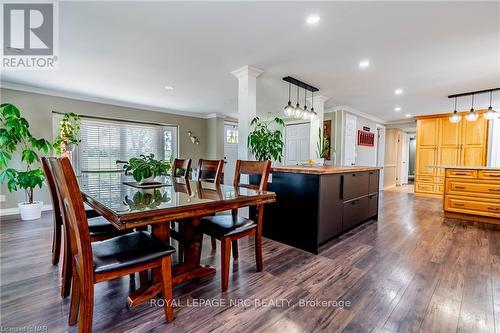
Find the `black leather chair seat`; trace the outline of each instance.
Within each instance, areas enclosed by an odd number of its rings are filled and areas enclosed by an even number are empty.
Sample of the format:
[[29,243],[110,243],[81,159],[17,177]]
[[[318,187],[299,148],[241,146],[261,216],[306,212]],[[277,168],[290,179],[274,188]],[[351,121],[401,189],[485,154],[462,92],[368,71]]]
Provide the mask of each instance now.
[[170,255],[175,252],[175,249],[152,235],[149,232],[141,231],[130,233],[99,242],[92,243],[93,258],[94,264],[94,273],[102,273],[133,266]]
[[100,217],[96,217],[88,219],[89,232],[92,233],[115,232],[119,229],[116,228],[102,216],[98,216]]
[[212,237],[219,238],[225,236],[229,236],[251,229],[256,228],[256,223],[249,219],[240,216],[224,215],[216,215],[202,218],[201,221],[204,233]]
[[89,210],[85,210],[86,215],[87,219],[96,217],[100,217],[100,214],[96,212],[96,211],[92,209],[87,209]]

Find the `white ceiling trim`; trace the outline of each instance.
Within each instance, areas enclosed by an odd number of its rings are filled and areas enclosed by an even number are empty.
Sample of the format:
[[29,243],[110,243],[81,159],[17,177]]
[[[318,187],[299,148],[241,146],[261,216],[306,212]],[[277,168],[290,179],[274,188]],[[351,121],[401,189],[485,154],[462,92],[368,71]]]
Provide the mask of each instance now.
[[336,106],[325,110],[325,113],[329,113],[339,111],[346,111],[355,115],[366,118],[375,122],[383,125],[387,124],[387,121],[383,120],[382,119],[372,115],[362,112],[351,107],[346,105],[342,105],[340,106]]
[[26,85],[3,81],[0,81],[0,88],[2,88],[39,94],[72,99],[116,106],[152,111],[182,116],[207,119],[213,117],[213,114],[205,114],[185,112],[140,104],[127,102],[104,98],[75,93],[35,87]]

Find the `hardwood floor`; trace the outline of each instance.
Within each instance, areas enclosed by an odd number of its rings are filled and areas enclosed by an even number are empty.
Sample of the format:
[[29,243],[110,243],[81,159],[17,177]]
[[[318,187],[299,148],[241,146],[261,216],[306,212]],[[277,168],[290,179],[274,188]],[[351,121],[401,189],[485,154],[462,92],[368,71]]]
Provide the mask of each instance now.
[[[441,200],[414,196],[407,193],[383,192],[378,222],[369,222],[323,247],[320,254],[316,256],[267,239],[263,241],[264,272],[256,273],[252,238],[240,241],[240,259],[231,265],[229,288],[226,293],[220,293],[220,242],[213,253],[208,237],[204,242],[202,263],[216,265],[218,272],[217,276],[175,287],[174,293],[177,303],[174,322],[166,325],[162,309],[146,304],[130,309],[126,309],[126,296],[133,286],[128,277],[95,285],[94,328],[95,332],[317,332],[321,331],[370,332],[500,332],[500,227],[451,220],[443,221]],[[51,213],[45,213],[39,221],[24,221],[2,218],[0,225],[1,254],[0,313],[1,327],[45,326],[48,332],[76,332],[76,327],[67,327],[69,300],[62,300],[59,295],[59,267],[51,265]],[[222,306],[194,306],[195,301],[227,302]],[[334,307],[332,301],[351,302],[349,307]],[[276,301],[273,307],[262,306],[264,301]],[[331,301],[330,306],[322,307],[320,301]],[[240,306],[228,304],[242,299]],[[249,300],[248,306],[243,305],[244,298]]]

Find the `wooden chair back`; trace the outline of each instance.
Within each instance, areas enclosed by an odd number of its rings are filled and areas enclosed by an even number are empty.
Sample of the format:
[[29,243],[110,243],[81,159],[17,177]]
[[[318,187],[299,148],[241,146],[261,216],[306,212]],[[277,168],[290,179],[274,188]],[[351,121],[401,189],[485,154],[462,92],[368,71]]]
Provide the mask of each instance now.
[[83,202],[79,186],[72,166],[68,158],[50,158],[49,161],[60,198],[61,208],[66,231],[69,232],[72,258],[75,259],[73,268],[76,269],[82,279],[90,279],[87,281],[93,281],[93,257],[87,219]]
[[[267,190],[269,174],[270,173],[271,161],[249,161],[237,160],[235,170],[234,183],[233,181],[234,186],[239,187],[244,187],[257,190],[263,191]],[[241,174],[252,176],[251,175],[261,176],[259,185],[247,184],[240,184]]]
[[199,181],[205,180],[206,181],[212,181],[217,184],[221,182],[224,163],[224,160],[211,160],[199,159],[198,167],[197,172],[196,179]]
[[55,225],[59,227],[62,225],[62,217],[59,199],[59,194],[58,194],[53,174],[50,166],[48,161],[46,157],[41,157],[41,161],[49,189],[50,194],[53,207],[53,213]]
[[185,170],[184,171],[184,175],[182,176],[185,180],[189,178],[189,174],[191,163],[191,159],[174,159],[172,173],[172,177],[178,177],[178,171],[181,169]]

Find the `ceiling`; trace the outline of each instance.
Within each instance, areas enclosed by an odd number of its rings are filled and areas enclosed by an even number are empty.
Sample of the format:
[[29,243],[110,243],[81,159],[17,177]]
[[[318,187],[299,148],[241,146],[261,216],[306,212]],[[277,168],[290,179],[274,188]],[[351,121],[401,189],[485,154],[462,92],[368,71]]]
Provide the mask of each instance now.
[[[288,86],[280,78],[291,75],[320,88],[322,95],[328,96],[327,107],[345,105],[388,122],[404,119],[406,114],[415,115],[448,112],[454,108],[447,95],[466,91],[500,87],[500,2],[305,2],[105,2],[60,2],[59,13],[60,62],[58,71],[3,71],[1,77],[2,81],[39,88],[138,105],[154,109],[199,114],[219,113],[233,116],[237,115],[237,80],[230,72],[245,65],[254,65],[266,71],[258,80],[258,113],[281,112],[287,101]],[[306,16],[312,13],[318,14],[322,20],[315,26],[306,25]],[[370,59],[371,66],[363,71],[357,66],[362,59]],[[488,96],[479,96],[476,106],[488,107]],[[459,101],[460,109],[470,109],[470,98]],[[500,109],[500,91],[495,96],[496,109]],[[393,91],[401,87],[405,92],[397,97]],[[393,111],[396,106],[403,108],[400,112]],[[165,90],[166,85],[172,86],[175,90]]]

